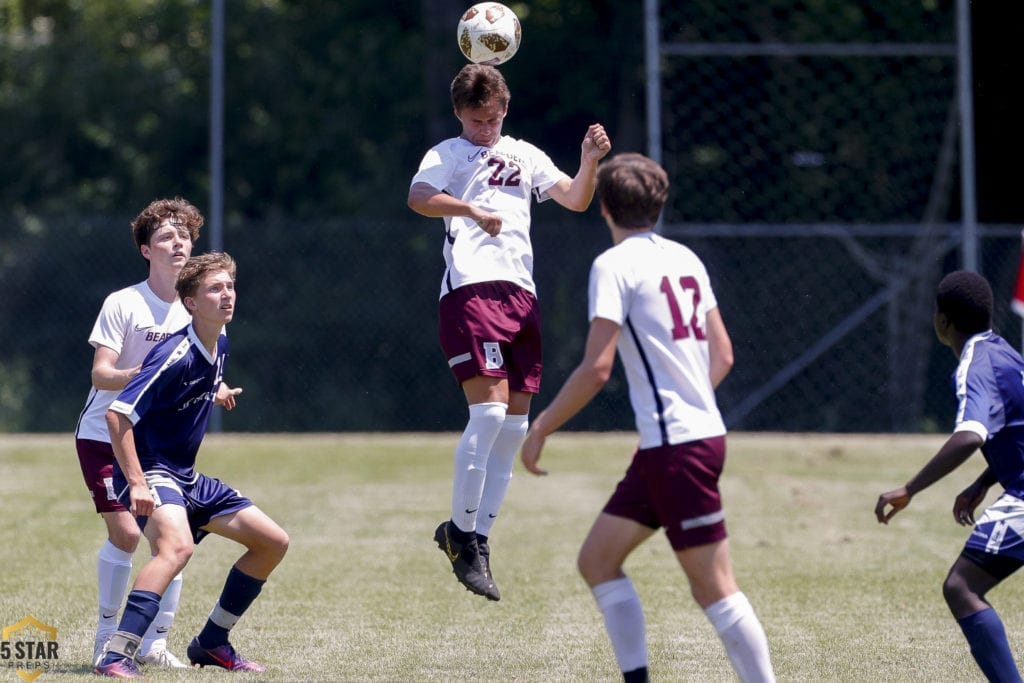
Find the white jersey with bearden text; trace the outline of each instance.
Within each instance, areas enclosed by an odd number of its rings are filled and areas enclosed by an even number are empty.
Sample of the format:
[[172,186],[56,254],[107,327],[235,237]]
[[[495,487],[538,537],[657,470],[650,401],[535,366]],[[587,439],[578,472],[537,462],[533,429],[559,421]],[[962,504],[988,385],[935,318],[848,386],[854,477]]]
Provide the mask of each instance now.
[[[119,353],[115,368],[126,369],[140,365],[153,347],[158,343],[189,324],[192,319],[178,298],[172,304],[162,300],[152,291],[147,282],[144,281],[112,293],[105,299],[88,341],[94,348],[105,346]],[[78,424],[75,437],[110,443],[110,437],[105,416],[110,405],[121,390],[99,390],[92,386]]]
[[461,137],[448,139],[431,148],[424,157],[411,184],[424,183],[502,218],[502,228],[497,236],[491,237],[468,217],[445,217],[446,238],[443,251],[446,266],[440,296],[467,284],[499,280],[512,282],[534,294],[536,290],[533,278],[533,256],[530,235],[530,214],[531,192],[540,202],[548,198],[546,192],[550,187],[568,176],[556,167],[545,153],[530,143],[503,135],[493,147],[478,146]]

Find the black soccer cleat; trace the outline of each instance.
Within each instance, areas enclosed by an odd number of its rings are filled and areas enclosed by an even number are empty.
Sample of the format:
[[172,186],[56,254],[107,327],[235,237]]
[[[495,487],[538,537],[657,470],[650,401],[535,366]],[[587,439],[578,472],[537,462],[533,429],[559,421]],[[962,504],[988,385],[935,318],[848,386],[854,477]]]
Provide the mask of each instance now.
[[488,537],[477,535],[477,542],[478,554],[480,558],[480,565],[485,574],[493,583],[494,579],[490,567],[489,561],[490,555],[489,545],[486,539]]
[[449,532],[449,521],[441,523],[434,532],[434,540],[452,564],[453,571],[458,579],[469,591],[493,601],[500,601],[500,594],[483,561],[474,535],[466,543],[459,543],[452,538]]

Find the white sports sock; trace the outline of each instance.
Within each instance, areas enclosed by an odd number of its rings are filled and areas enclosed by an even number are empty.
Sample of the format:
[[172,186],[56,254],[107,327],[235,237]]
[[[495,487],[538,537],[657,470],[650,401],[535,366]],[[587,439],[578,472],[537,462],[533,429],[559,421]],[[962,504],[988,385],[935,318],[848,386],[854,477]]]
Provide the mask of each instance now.
[[605,624],[620,671],[626,672],[648,666],[644,614],[639,597],[631,581],[627,576],[593,586],[592,592],[603,615]]
[[451,507],[451,519],[460,530],[467,532],[476,530],[476,521],[485,482],[487,464],[491,449],[505,419],[508,404],[497,402],[470,405],[468,423],[456,448],[454,456],[454,471]]
[[153,649],[154,645],[161,644],[166,648],[167,634],[174,620],[181,593],[182,583],[182,574],[178,573],[171,581],[161,598],[159,611],[144,635],[139,651],[139,655],[146,655]]
[[124,601],[132,569],[132,554],[121,550],[112,544],[108,539],[101,548],[98,555],[97,569],[98,579],[98,634],[112,634],[117,628],[119,611]]
[[722,641],[728,656],[738,676],[743,683],[756,682],[774,682],[775,678],[771,664],[767,641],[763,628],[746,596],[740,591],[722,599],[706,608],[705,613]]
[[476,530],[478,534],[488,536],[508,490],[516,456],[526,436],[528,428],[528,415],[507,415],[492,447],[488,461],[485,480],[477,522]]

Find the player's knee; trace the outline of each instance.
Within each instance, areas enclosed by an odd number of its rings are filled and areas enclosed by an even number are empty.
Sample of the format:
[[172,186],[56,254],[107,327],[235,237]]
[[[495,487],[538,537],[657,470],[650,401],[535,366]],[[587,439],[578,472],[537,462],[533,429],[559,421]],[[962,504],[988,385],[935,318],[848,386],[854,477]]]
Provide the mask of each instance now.
[[621,568],[614,563],[606,561],[599,555],[589,551],[585,545],[577,556],[577,569],[586,583],[592,587],[619,577],[622,573]]
[[280,560],[284,557],[288,549],[290,542],[290,536],[282,529],[278,528],[278,532],[275,536],[272,542],[276,554]]
[[973,602],[972,597],[972,593],[965,579],[955,572],[951,572],[946,578],[942,586],[943,597],[949,608],[954,615],[958,616],[964,613],[965,609],[969,609],[967,606]]
[[176,573],[181,571],[187,564],[191,558],[194,551],[194,544],[189,538],[175,541],[165,540],[160,544],[158,556],[164,558]]
[[133,519],[131,525],[110,525],[108,528],[108,536],[111,543],[120,550],[130,553],[134,553],[139,543],[142,533]]
[[275,565],[281,561],[287,552],[290,542],[289,535],[283,529],[275,525],[272,529],[265,531],[254,549],[258,551],[264,558],[271,561]]

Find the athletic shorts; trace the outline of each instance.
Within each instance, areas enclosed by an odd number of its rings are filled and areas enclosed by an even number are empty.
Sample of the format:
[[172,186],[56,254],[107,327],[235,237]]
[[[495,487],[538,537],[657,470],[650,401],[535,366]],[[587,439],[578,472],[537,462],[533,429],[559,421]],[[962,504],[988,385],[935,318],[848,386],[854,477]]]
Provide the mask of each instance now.
[[84,480],[92,498],[97,513],[126,511],[126,509],[118,500],[113,484],[114,466],[115,461],[112,448],[109,443],[86,439],[76,439],[76,448]]
[[1000,579],[1004,578],[1024,564],[1024,501],[1009,493],[1005,493],[984,511],[967,540],[962,554],[993,576]]
[[[194,542],[199,543],[209,532],[201,528],[215,518],[237,512],[254,504],[250,500],[218,479],[202,474],[197,474],[196,481],[190,484],[182,483],[162,471],[152,470],[145,474],[156,507],[163,505],[177,505],[185,508]],[[118,469],[114,477],[114,485],[122,504],[127,508],[130,504],[129,488],[123,475]],[[144,530],[148,517],[142,516],[136,518],[141,529]]]
[[727,536],[718,485],[725,458],[725,436],[720,436],[686,443],[637,450],[624,477],[603,509],[605,513],[633,520],[652,529],[664,527],[672,548],[677,551],[724,540]]
[[439,339],[450,368],[459,384],[476,376],[507,378],[510,390],[532,393],[539,393],[542,367],[541,329],[539,304],[533,294],[510,282],[495,281],[467,285],[457,288],[439,300]]

